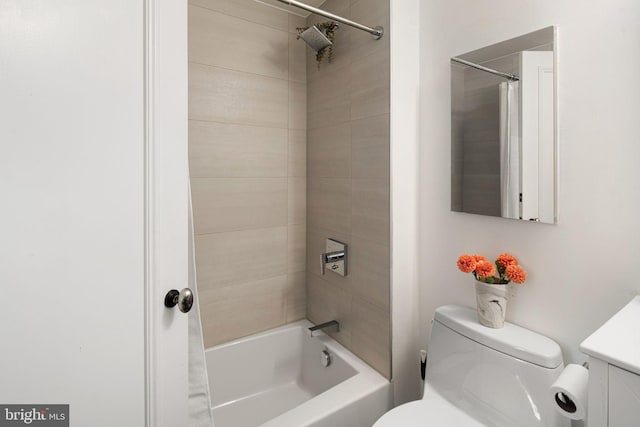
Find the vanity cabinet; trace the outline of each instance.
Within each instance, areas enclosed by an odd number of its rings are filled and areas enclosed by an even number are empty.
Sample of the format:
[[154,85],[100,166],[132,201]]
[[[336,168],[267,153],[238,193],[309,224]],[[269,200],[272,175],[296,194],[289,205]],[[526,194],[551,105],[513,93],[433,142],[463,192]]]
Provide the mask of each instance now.
[[589,373],[587,427],[627,427],[640,425],[640,332],[638,328],[640,321],[640,296],[637,296],[621,310],[582,343],[580,347],[581,351],[589,356]]

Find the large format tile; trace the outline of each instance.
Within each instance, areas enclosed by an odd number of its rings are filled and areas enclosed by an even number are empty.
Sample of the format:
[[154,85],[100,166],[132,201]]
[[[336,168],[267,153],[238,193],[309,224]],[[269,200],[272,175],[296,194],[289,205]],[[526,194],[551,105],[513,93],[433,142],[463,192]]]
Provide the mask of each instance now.
[[262,228],[287,225],[287,204],[288,194],[286,178],[193,178],[192,183],[192,189],[194,224],[196,234],[214,233],[255,228]]
[[286,275],[287,265],[287,227],[279,227],[202,235],[196,235],[196,261],[198,281],[200,289],[212,289],[278,276]]
[[350,122],[350,111],[351,107],[349,103],[345,103],[340,105],[330,106],[326,109],[313,112],[308,114],[308,129],[310,130],[322,127],[327,127]]
[[308,176],[313,177],[351,177],[351,125],[347,123],[332,126],[314,129],[308,132],[308,143],[307,147],[308,159]]
[[[350,101],[349,89],[351,85],[351,79],[350,64],[339,68],[323,70],[316,78],[308,81],[308,103],[307,107],[309,115],[312,116],[315,112],[328,110],[337,108],[345,105],[349,105]],[[348,116],[344,119],[349,120]]]
[[287,277],[287,283],[285,295],[285,319],[287,323],[306,318],[306,273],[302,270],[301,272],[289,273]]
[[206,9],[195,6],[189,6],[189,61],[283,79],[287,79],[289,72],[289,33]]
[[302,177],[290,177],[288,180],[288,224],[305,224],[307,216],[307,201],[306,178]]
[[390,162],[390,150],[389,146],[390,136],[390,130],[389,115],[375,116],[351,122],[352,169],[351,173],[354,178],[389,178]]
[[284,128],[288,128],[288,81],[205,65],[189,63],[189,119]]
[[289,84],[289,114],[288,125],[289,129],[297,129],[302,130],[307,129],[307,87],[306,83],[290,81]]
[[389,52],[382,50],[373,54],[354,61],[352,65],[351,113],[351,120],[390,113],[390,73]]
[[293,177],[306,177],[307,173],[307,131],[303,130],[289,129],[288,134],[288,153],[287,157],[288,161],[288,176]]
[[284,298],[287,285],[287,275],[276,277],[219,288],[200,290],[199,294],[201,307],[201,314],[205,347],[209,347],[275,327],[285,323],[285,315]]
[[367,301],[383,311],[389,312],[390,308],[390,251],[389,246],[376,243],[357,237],[353,237],[349,247],[351,283],[351,290],[354,295]]
[[389,181],[387,180],[353,179],[353,186],[352,231],[353,235],[360,237],[382,244],[388,244],[390,236]]
[[306,52],[307,48],[305,43],[301,40],[297,40],[297,34],[288,34],[289,64],[289,80],[299,82],[306,82],[307,78],[306,59]]
[[387,378],[391,377],[391,351],[390,318],[388,313],[381,310],[359,298],[353,297],[351,302],[352,318],[351,342],[353,351],[361,358]]
[[190,173],[192,178],[217,177],[287,177],[287,156],[288,134],[286,129],[239,125],[211,122],[196,121],[190,120],[189,125],[189,153]]
[[354,21],[362,23],[370,27],[383,26],[385,33],[381,39],[375,40],[367,32],[355,30],[350,40],[351,44],[351,50],[353,59],[369,56],[377,52],[384,51],[389,52],[390,46],[390,13],[389,0],[359,0],[351,3],[351,16]]
[[307,210],[308,226],[330,229],[343,233],[351,233],[352,221],[351,207],[352,197],[351,180],[348,178],[309,178],[307,184]]
[[306,226],[303,222],[302,224],[290,225],[288,227],[288,249],[287,270],[289,273],[305,271],[306,265]]
[[328,334],[345,346],[349,347],[351,340],[351,295],[347,292],[316,276],[311,274],[307,274],[307,316],[310,321],[317,324],[326,322],[332,320],[337,320],[340,324],[340,332],[332,332]]
[[252,22],[269,26],[284,30],[288,30],[288,13],[284,11],[273,8],[252,0],[189,0],[189,4],[196,5],[232,16],[244,19]]

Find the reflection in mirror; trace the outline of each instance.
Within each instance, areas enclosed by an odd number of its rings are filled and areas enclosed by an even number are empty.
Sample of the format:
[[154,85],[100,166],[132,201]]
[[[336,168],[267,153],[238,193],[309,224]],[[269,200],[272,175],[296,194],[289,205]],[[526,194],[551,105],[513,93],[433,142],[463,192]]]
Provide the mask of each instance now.
[[555,223],[557,215],[555,93],[554,27],[544,29],[451,58],[451,152],[452,156],[451,207],[453,211],[551,223]]

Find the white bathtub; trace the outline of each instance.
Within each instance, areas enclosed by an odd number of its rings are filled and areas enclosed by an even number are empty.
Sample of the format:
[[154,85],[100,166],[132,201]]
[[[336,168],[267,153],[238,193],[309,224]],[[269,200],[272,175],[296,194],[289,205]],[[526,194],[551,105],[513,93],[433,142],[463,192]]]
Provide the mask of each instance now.
[[[307,328],[313,325],[307,321],[299,321],[291,324],[205,350],[210,385],[215,427],[305,427],[370,427],[380,416],[392,408],[392,395],[390,382],[335,341],[326,335],[310,338]],[[326,348],[332,357],[332,363],[326,368],[321,365],[321,352]]]

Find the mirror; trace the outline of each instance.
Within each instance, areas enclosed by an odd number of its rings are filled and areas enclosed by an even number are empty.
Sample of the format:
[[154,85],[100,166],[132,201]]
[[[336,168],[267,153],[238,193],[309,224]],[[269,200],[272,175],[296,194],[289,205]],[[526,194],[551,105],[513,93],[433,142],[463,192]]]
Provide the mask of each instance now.
[[452,211],[547,223],[557,223],[557,151],[556,124],[555,31],[553,26],[451,58],[451,207]]

